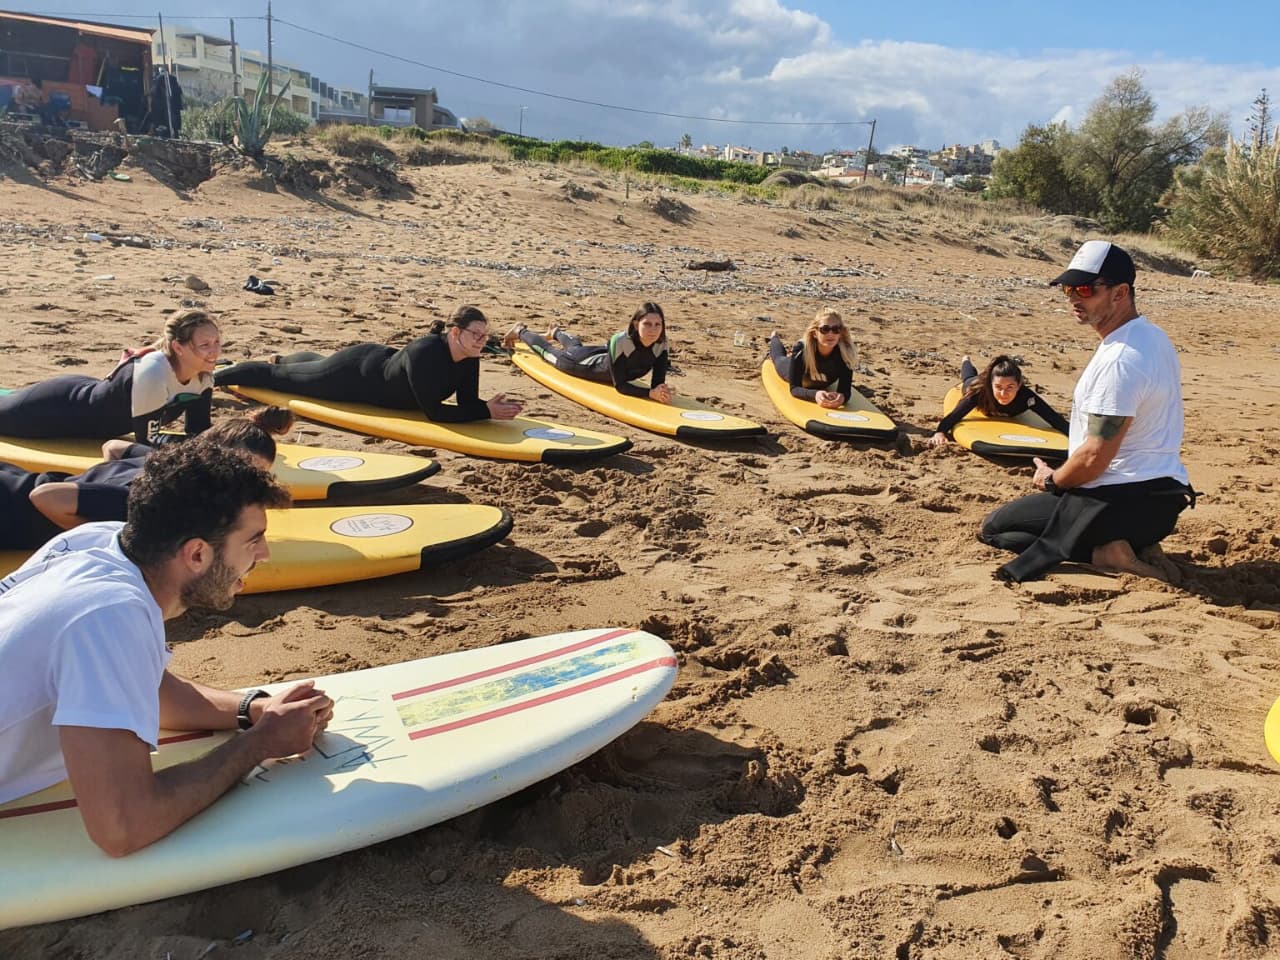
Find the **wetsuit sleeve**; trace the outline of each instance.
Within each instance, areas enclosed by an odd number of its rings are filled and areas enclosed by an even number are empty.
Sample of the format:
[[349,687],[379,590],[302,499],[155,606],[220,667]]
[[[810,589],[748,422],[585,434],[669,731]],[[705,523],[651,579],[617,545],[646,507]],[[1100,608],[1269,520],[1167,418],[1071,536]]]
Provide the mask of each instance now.
[[651,388],[664,384],[669,368],[669,350],[664,350],[656,356],[651,381]]
[[[631,383],[629,375],[630,366],[627,362],[627,356],[623,354],[624,340],[630,341],[625,332],[621,332],[611,337],[608,345],[611,375],[614,387],[620,393],[627,396],[644,399],[648,398],[649,390]],[[654,375],[657,376],[657,363],[654,367]]]
[[789,380],[790,384],[790,392],[793,397],[812,402],[816,402],[817,390],[803,387],[805,368],[803,353],[803,343],[799,342],[792,348]]
[[937,427],[937,432],[950,436],[955,426],[977,406],[977,396],[965,394],[952,411],[942,418]]
[[852,396],[853,382],[853,371],[846,365],[842,364],[844,370],[839,376],[836,388],[837,392],[844,396],[847,400]]
[[[419,408],[428,419],[444,423],[470,422],[489,419],[489,409],[478,397],[479,359],[470,357],[454,364],[442,339],[436,344],[425,343],[421,348],[414,349],[407,365],[410,389]],[[442,402],[456,393],[456,403],[452,405]]]
[[1028,391],[1032,394],[1029,399],[1033,401],[1027,405],[1056,431],[1069,435],[1070,429],[1068,421],[1040,396],[1032,391]]
[[198,398],[190,402],[186,407],[184,413],[185,432],[187,437],[194,437],[211,427],[212,388],[202,391]]
[[83,482],[77,483],[73,480],[77,488],[77,500],[76,515],[85,521],[101,521],[110,520],[123,521],[127,519],[127,503],[129,488],[116,483],[94,482]]

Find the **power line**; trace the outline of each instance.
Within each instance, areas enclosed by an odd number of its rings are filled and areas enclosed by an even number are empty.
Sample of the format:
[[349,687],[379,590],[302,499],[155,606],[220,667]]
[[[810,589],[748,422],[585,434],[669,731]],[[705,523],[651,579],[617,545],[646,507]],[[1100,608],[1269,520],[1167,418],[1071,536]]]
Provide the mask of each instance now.
[[[23,15],[41,17],[58,17],[85,20],[104,17],[113,20],[131,19],[151,21],[156,19],[155,14],[135,14],[87,12],[45,11],[40,12],[24,11],[12,11]],[[170,14],[178,20],[212,20],[225,21],[229,19],[248,20],[266,20],[263,15],[238,15],[222,16]]]
[[383,57],[448,75],[510,90],[561,101],[644,115],[686,120],[747,125],[790,126],[808,127],[821,125],[836,126],[869,125],[874,121],[791,121],[745,120],[680,114],[607,103],[552,93],[463,73],[377,49],[302,26],[275,16],[275,22],[315,36]]

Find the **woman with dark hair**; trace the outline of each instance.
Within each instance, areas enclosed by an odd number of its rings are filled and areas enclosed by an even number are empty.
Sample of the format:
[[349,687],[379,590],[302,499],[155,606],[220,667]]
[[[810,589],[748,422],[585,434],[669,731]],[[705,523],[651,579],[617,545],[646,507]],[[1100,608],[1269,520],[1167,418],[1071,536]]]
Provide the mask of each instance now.
[[[565,373],[596,382],[612,384],[617,391],[627,396],[650,399],[662,403],[670,403],[675,394],[665,380],[669,367],[669,355],[664,312],[658,303],[645,302],[633,315],[626,329],[614,334],[606,345],[587,346],[576,336],[554,326],[545,336],[530,332],[524,324],[519,324],[505,337],[504,344],[509,350],[517,337],[546,361]],[[650,375],[650,387],[638,387],[632,381]]]
[[775,331],[771,334],[768,346],[775,369],[781,378],[789,382],[791,395],[799,399],[811,401],[826,409],[841,409],[851,396],[853,371],[857,354],[850,330],[836,311],[824,308],[810,321],[801,340],[797,341],[788,355],[779,334]]
[[1014,417],[1028,410],[1034,412],[1053,429],[1065,434],[1069,434],[1069,423],[1035,392],[1025,385],[1021,367],[1008,355],[999,355],[992,360],[980,375],[967,355],[962,359],[961,374],[964,395],[954,408],[944,416],[927,443],[934,446],[946,445],[953,429],[963,418],[976,409],[988,417]]
[[[126,444],[114,440],[104,444],[104,453],[113,458],[94,466],[77,476],[55,473],[36,474],[8,464],[0,464],[0,549],[36,549],[59,532],[86,522],[105,520],[125,520],[129,488],[155,448],[140,444]],[[278,407],[265,407],[252,414],[223,421],[190,442],[222,449],[238,449],[247,453],[268,470],[277,456],[274,436],[286,433],[295,421],[292,413]]]
[[[108,438],[132,432],[137,442],[154,445],[174,436],[178,439],[197,435],[211,424],[212,373],[221,350],[220,330],[210,315],[195,309],[175,314],[167,322],[162,336],[147,349],[127,352],[115,369],[104,379],[66,374],[0,396],[0,435],[30,438]],[[160,434],[162,426],[184,415],[185,435]]]
[[[306,352],[276,358],[274,362],[241,362],[217,371],[213,378],[217,386],[240,386],[270,389],[316,399],[365,404],[395,410],[419,410],[430,420],[451,424],[491,419],[511,420],[518,415],[523,405],[500,394],[485,402],[479,398],[479,359],[488,338],[488,320],[478,308],[464,304],[456,309],[446,324],[437,320],[430,332],[399,349],[382,344],[361,343],[343,348],[328,356]],[[456,394],[456,405],[443,402]]]

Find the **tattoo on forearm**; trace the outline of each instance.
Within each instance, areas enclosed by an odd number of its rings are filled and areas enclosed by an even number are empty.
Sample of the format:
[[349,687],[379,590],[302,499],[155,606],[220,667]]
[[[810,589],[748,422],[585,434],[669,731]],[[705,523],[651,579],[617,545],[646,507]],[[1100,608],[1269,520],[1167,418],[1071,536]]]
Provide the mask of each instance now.
[[1120,434],[1129,418],[1123,416],[1088,414],[1088,435],[1105,440],[1113,439]]

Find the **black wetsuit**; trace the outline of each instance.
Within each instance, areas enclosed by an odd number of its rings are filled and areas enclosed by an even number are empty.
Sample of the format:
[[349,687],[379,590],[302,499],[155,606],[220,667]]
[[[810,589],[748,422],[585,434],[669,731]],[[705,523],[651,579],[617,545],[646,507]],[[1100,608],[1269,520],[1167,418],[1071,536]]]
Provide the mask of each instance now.
[[86,521],[125,520],[129,486],[143,468],[148,447],[135,443],[126,459],[105,461],[76,476],[59,473],[34,473],[9,464],[0,463],[0,549],[36,549],[63,530],[34,507],[29,498],[33,489],[46,483],[69,482],[78,487],[77,515]]
[[[1011,403],[1006,405],[996,404],[996,415],[1011,418],[1029,410],[1035,413],[1053,429],[1063,434],[1069,434],[1069,423],[1042,398],[1023,383]],[[977,370],[967,360],[961,367],[964,395],[959,402],[938,424],[936,432],[950,436],[956,425],[977,407],[977,396],[967,392],[977,377]]]
[[[215,372],[215,384],[265,388],[318,399],[365,404],[395,410],[420,410],[428,419],[439,422],[471,422],[490,418],[488,405],[478,397],[479,358],[467,358],[454,362],[446,338],[431,334],[414,340],[401,349],[374,343],[356,344],[319,359],[303,359],[304,355],[283,358],[282,363],[242,362]],[[456,406],[443,401],[456,394]]]
[[822,390],[838,392],[847,399],[851,396],[853,371],[849,368],[839,350],[834,348],[828,356],[823,356],[819,350],[817,357],[817,369],[825,379],[813,382],[809,377],[803,354],[804,341],[797,341],[793,347],[791,354],[787,355],[780,339],[776,335],[770,339],[769,346],[771,358],[780,377],[789,382],[791,396],[816,403],[818,392]]
[[153,444],[164,442],[172,434],[160,434],[162,426],[184,415],[185,436],[194,436],[211,426],[212,378],[202,373],[186,384],[179,383],[164,352],[150,351],[126,360],[104,379],[66,374],[0,396],[0,435],[30,438],[82,438],[107,439],[131,432],[138,442]]
[[[543,337],[526,329],[519,332],[521,340],[558,369],[571,375],[596,382],[612,384],[619,393],[638,398],[648,398],[649,390],[664,383],[669,369],[669,355],[667,341],[661,340],[646,348],[624,330],[614,334],[606,345],[585,346],[578,337],[563,331],[556,331],[557,344],[552,344]],[[631,382],[652,373],[649,389],[639,386]]]

